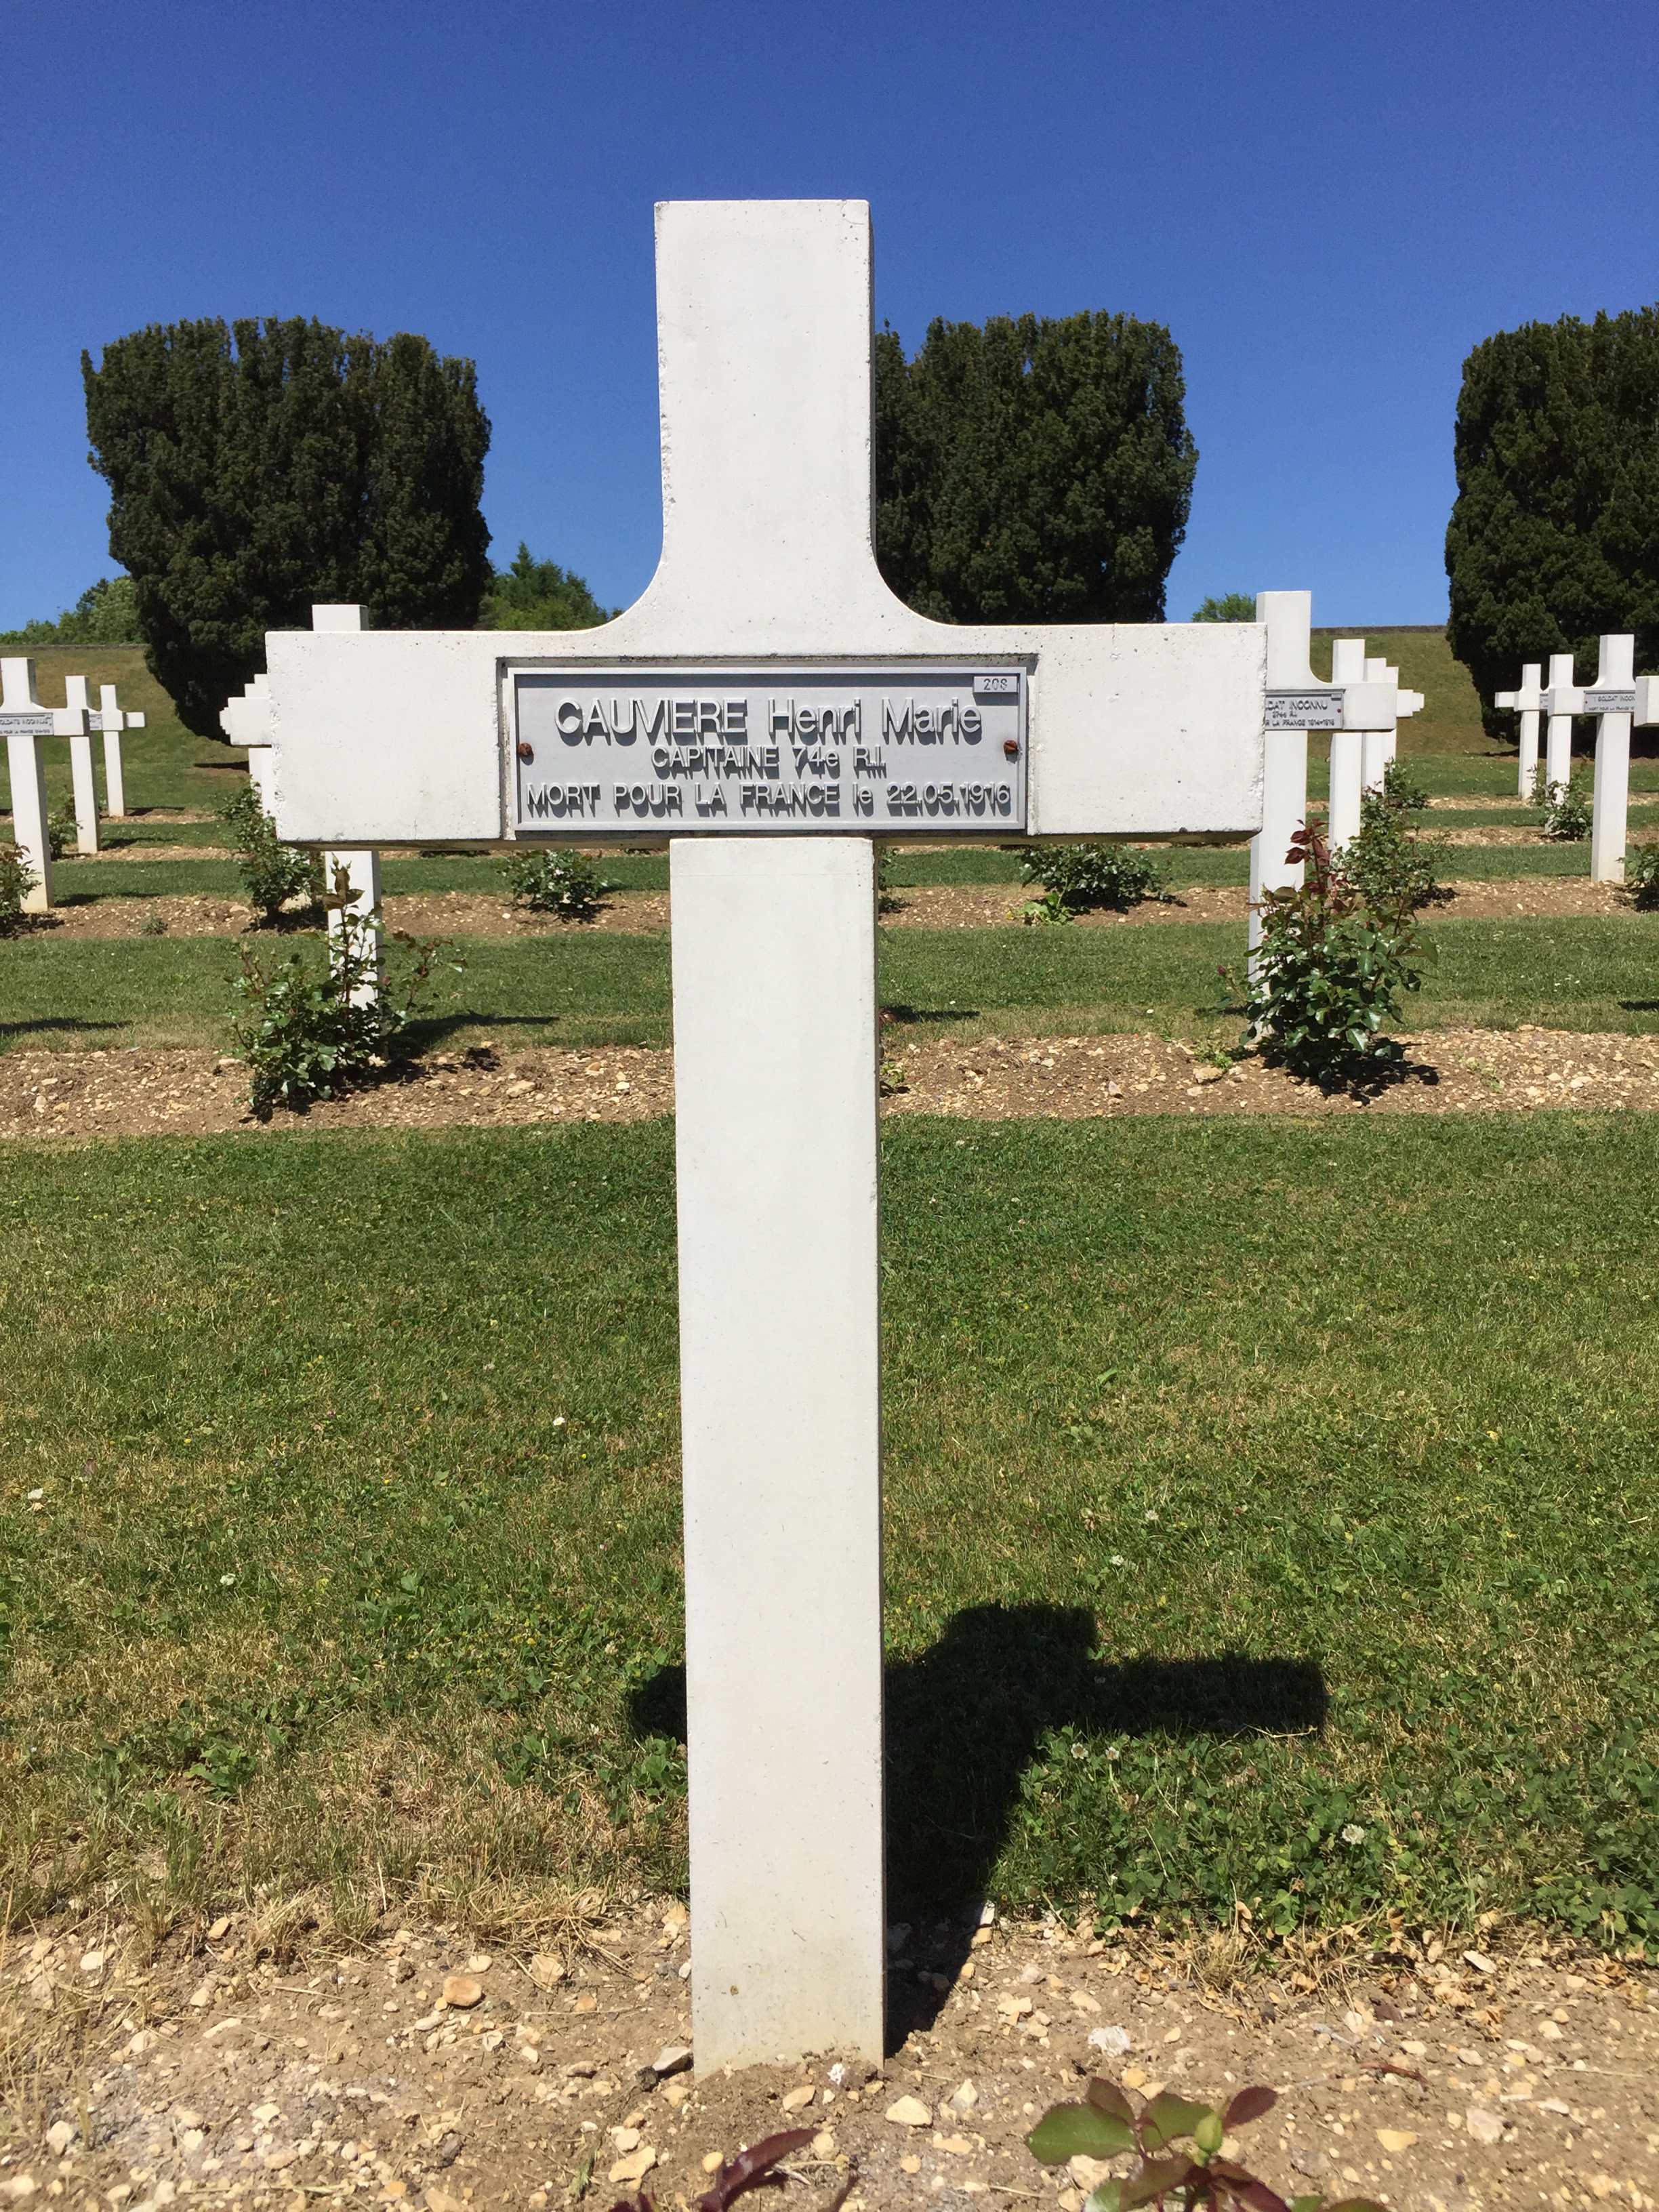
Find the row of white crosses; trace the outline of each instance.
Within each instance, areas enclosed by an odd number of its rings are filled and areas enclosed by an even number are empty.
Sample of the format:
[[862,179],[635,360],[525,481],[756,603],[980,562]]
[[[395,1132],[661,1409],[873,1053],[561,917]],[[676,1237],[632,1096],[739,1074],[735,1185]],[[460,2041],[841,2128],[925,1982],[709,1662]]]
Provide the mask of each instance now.
[[860,202],[668,204],[657,210],[663,557],[643,599],[600,629],[540,634],[374,632],[336,625],[267,635],[270,803],[283,838],[331,848],[666,836],[671,852],[695,2045],[701,2069],[832,2051],[880,2060],[884,2023],[883,1707],[875,836],[1080,836],[1254,832],[1261,823],[1265,637],[1255,625],[954,627],[918,617],[888,591],[872,549],[872,237]]
[[94,731],[103,734],[107,814],[112,818],[125,817],[121,735],[123,729],[144,726],[144,714],[122,711],[114,684],[101,684],[99,708],[90,707],[88,679],[75,675],[66,678],[66,705],[61,708],[45,708],[39,702],[35,663],[26,657],[0,659],[0,731],[7,738],[14,840],[35,882],[25,902],[26,912],[47,912],[54,903],[42,743],[47,737],[69,738],[78,851],[92,856],[99,852],[98,810],[91,742]]
[[[382,976],[383,938],[374,924],[382,899],[380,853],[375,848],[332,847],[323,852],[325,885],[331,898],[343,870],[349,895],[327,909],[330,939],[337,953],[349,941],[368,957],[373,964],[354,995],[366,999],[374,996]],[[221,728],[232,744],[247,748],[247,772],[264,811],[274,811],[273,720],[269,674],[257,674],[244,691],[228,702],[220,716]],[[355,605],[320,605],[312,607],[313,630],[360,631],[364,626],[363,610]]]
[[1591,880],[1623,882],[1628,830],[1630,739],[1632,725],[1659,724],[1659,677],[1635,678],[1633,634],[1606,634],[1600,638],[1598,672],[1593,685],[1577,686],[1571,653],[1551,655],[1548,686],[1540,684],[1541,664],[1525,664],[1518,689],[1495,694],[1495,706],[1516,712],[1519,718],[1518,789],[1522,798],[1531,798],[1537,776],[1540,716],[1547,717],[1545,783],[1549,793],[1570,784],[1572,723],[1576,714],[1596,715],[1590,866]]
[[1267,635],[1267,690],[1262,830],[1251,841],[1249,948],[1254,954],[1261,937],[1260,901],[1267,890],[1300,887],[1304,867],[1287,858],[1292,837],[1304,827],[1307,814],[1308,735],[1311,729],[1328,729],[1330,736],[1328,842],[1334,854],[1359,832],[1364,793],[1382,791],[1388,765],[1396,757],[1397,723],[1423,708],[1424,695],[1400,687],[1398,670],[1379,657],[1366,657],[1364,639],[1334,640],[1332,678],[1328,684],[1313,677],[1310,667],[1311,593],[1304,592],[1269,592],[1256,596],[1256,621]]

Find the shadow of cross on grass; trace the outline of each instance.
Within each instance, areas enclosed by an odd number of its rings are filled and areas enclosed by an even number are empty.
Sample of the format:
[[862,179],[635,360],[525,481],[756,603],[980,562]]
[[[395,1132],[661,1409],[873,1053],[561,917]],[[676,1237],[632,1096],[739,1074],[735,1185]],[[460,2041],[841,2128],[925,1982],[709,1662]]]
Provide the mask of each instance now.
[[[1080,1737],[1242,1738],[1317,1732],[1327,1718],[1328,1693],[1321,1667],[1311,1658],[1258,1657],[1231,1652],[1182,1659],[1100,1657],[1096,1617],[1085,1607],[989,1604],[959,1610],[934,1644],[911,1656],[889,1660],[885,1672],[886,1829],[889,1920],[928,1921],[927,1969],[953,1984],[1020,1804],[1023,1782],[1050,1731],[1067,1730]],[[636,1734],[685,1738],[684,1669],[665,1668],[633,1693],[629,1718]],[[896,2048],[910,2027],[931,2024],[943,1996],[931,1979],[899,1973],[889,1979],[889,2042]]]

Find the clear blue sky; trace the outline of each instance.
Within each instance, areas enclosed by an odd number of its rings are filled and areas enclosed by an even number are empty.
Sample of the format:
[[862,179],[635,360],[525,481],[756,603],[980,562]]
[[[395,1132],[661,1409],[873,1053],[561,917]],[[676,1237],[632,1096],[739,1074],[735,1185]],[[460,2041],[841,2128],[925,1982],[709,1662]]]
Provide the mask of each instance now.
[[651,207],[659,198],[866,197],[875,211],[878,310],[914,349],[931,318],[1108,308],[1166,322],[1182,349],[1200,462],[1189,533],[1170,585],[1172,618],[1225,589],[1311,587],[1316,622],[1357,627],[1442,620],[1452,419],[1462,356],[1484,334],[1527,320],[1659,301],[1659,6],[1450,0],[1385,7],[1030,0],[761,0],[295,1],[228,7],[200,0],[10,0],[1,71],[9,126],[1,232],[8,307],[0,338],[0,627],[57,611],[108,568],[102,484],[87,468],[78,353],[149,321],[300,313],[382,335],[406,327],[474,360],[494,431],[485,506],[502,562],[520,540],[583,572],[607,604],[628,603],[649,580],[659,543]]

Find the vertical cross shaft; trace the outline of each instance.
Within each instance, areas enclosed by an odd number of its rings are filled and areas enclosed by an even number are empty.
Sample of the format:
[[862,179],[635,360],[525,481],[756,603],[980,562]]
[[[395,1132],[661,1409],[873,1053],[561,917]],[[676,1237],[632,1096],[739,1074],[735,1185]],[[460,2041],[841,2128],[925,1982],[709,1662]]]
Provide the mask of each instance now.
[[[827,2048],[878,2060],[883,2039],[883,1760],[874,860],[870,840],[685,838],[672,842],[695,2046],[701,2069]],[[647,598],[699,617],[714,643],[744,635],[775,647],[830,606],[891,619],[871,550],[869,228],[861,205],[691,204],[659,210],[665,518],[664,559]]]

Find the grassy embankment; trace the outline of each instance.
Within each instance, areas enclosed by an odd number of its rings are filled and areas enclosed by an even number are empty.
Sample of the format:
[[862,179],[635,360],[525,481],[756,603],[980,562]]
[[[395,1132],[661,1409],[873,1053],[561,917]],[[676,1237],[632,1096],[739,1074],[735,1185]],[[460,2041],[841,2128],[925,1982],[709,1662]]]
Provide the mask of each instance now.
[[[1543,1911],[1602,1934],[1651,1925],[1658,1855],[1650,1249],[1656,1204],[1647,1117],[1543,1115],[1464,1121],[907,1125],[884,1145],[890,1784],[894,1902],[1097,1895],[1104,1913],[1231,1920],[1237,1897],[1267,1926]],[[107,1878],[155,1915],[252,1891],[314,1886],[359,1923],[397,1898],[509,1923],[549,1885],[684,1875],[671,1133],[645,1127],[143,1143],[33,1155],[0,1201],[0,1396],[7,1470],[0,1549],[9,1724],[0,1741],[0,1814],[15,1913]],[[794,1356],[750,1316],[759,1388]]]

